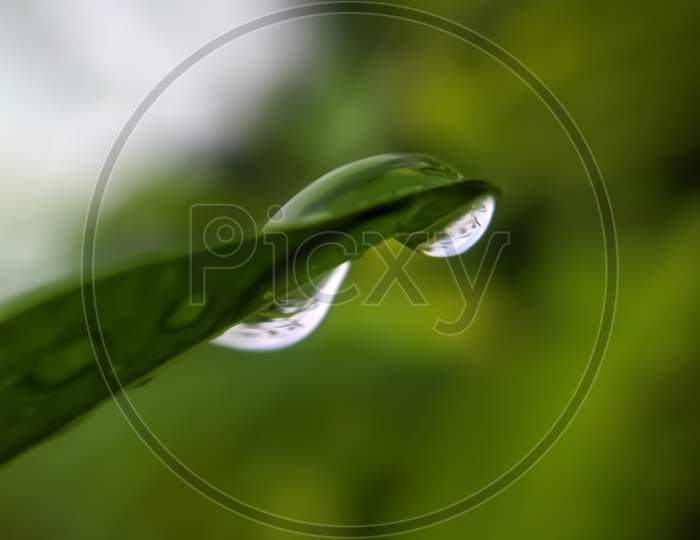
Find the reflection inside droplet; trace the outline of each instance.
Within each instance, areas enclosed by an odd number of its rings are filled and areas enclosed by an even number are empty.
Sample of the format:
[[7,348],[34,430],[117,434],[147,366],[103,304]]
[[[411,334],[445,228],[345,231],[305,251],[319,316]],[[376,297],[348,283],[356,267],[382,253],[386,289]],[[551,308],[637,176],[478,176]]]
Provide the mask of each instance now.
[[289,293],[263,310],[234,326],[212,341],[212,343],[236,349],[264,351],[288,347],[307,337],[323,320],[350,267],[350,262],[345,262],[323,276],[314,283],[309,282]]
[[495,210],[495,198],[489,194],[475,200],[470,206],[468,211],[450,223],[432,239],[413,248],[431,257],[450,257],[462,254],[471,248],[487,230]]

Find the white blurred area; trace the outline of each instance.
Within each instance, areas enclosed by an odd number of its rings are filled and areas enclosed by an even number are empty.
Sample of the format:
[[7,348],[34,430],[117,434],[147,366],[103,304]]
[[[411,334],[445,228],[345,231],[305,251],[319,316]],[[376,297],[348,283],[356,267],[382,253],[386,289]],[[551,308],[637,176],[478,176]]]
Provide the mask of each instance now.
[[[0,236],[1,300],[54,279],[77,272],[79,260],[66,260],[66,245],[78,246],[88,202],[104,159],[123,124],[150,89],[181,60],[213,38],[252,18],[285,7],[283,1],[233,0],[185,1],[91,0],[51,1],[1,0],[0,5],[0,169],[2,192],[0,199]],[[301,26],[292,22],[261,31],[229,44],[201,62],[177,81],[145,116],[118,162],[119,187],[110,184],[109,197],[125,197],[146,175],[136,175],[190,149],[209,144],[221,137],[234,137],[244,132],[269,90],[303,63],[307,42]]]

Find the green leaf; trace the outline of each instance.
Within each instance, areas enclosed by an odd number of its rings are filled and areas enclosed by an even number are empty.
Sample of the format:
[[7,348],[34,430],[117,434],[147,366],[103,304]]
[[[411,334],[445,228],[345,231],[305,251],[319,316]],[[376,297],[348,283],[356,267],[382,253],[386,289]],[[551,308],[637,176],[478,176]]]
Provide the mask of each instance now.
[[[0,463],[11,458],[65,426],[109,395],[108,388],[131,384],[161,364],[197,344],[212,338],[231,326],[273,302],[272,290],[278,296],[288,291],[290,272],[295,272],[296,285],[301,285],[300,274],[312,279],[348,260],[348,250],[357,258],[370,246],[363,244],[364,234],[372,231],[373,237],[406,239],[412,234],[437,232],[446,219],[494,188],[484,182],[464,179],[451,168],[430,157],[410,154],[390,154],[365,159],[335,170],[302,190],[261,232],[211,249],[158,261],[106,275],[84,284],[86,305],[79,285],[0,320]],[[201,305],[192,305],[192,293],[202,299]],[[190,279],[201,270],[207,279]],[[85,317],[94,311],[97,317]],[[298,272],[303,266],[308,272]]]

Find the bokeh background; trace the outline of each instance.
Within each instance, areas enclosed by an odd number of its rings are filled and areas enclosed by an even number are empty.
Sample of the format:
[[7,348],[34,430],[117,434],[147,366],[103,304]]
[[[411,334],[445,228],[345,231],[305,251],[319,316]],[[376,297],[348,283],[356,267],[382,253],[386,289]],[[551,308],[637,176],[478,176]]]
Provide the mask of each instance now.
[[[511,232],[474,326],[460,336],[444,337],[431,330],[436,319],[456,316],[461,298],[445,261],[415,256],[407,269],[429,300],[429,306],[413,306],[397,286],[380,306],[364,307],[361,300],[334,307],[318,331],[296,347],[272,353],[246,353],[203,344],[166,364],[148,384],[128,391],[145,420],[178,457],[211,483],[248,503],[297,520],[354,524],[397,520],[432,511],[467,496],[503,473],[538,442],[560,413],[581,377],[596,335],[604,287],[602,237],[593,195],[577,155],[554,118],[521,82],[485,54],[439,32],[401,21],[355,16],[301,20],[269,28],[228,45],[190,70],[148,112],[121,156],[105,199],[98,231],[98,256],[104,268],[136,263],[139,259],[183,250],[189,244],[188,209],[192,203],[236,202],[263,222],[270,205],[281,204],[310,181],[341,164],[386,151],[428,152],[456,166],[467,176],[488,179],[504,189],[492,228]],[[612,341],[599,378],[572,426],[538,465],[496,499],[448,523],[408,535],[414,538],[697,538],[700,533],[700,401],[697,397],[700,299],[698,244],[700,230],[697,33],[700,12],[694,2],[529,1],[406,2],[453,19],[489,36],[528,65],[563,102],[585,134],[604,173],[615,213],[620,244],[620,297]],[[2,300],[77,273],[82,225],[94,181],[115,135],[145,93],[182,58],[215,36],[255,16],[293,3],[216,1],[208,2],[3,2],[0,8],[0,131]],[[5,538],[292,538],[290,534],[249,522],[210,503],[168,472],[136,438],[111,402],[106,402],[75,427],[0,467],[0,537]],[[385,270],[381,258],[372,251],[353,266],[350,276],[366,294]],[[475,272],[484,249],[481,245],[463,256],[466,267]]]

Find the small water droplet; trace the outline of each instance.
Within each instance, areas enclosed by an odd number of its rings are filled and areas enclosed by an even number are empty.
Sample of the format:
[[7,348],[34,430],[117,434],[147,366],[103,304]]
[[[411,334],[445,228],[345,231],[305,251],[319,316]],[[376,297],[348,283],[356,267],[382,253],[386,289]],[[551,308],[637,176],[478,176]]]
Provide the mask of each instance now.
[[302,340],[314,331],[324,318],[350,267],[350,262],[345,262],[321,277],[318,283],[308,283],[286,295],[260,312],[234,326],[212,341],[212,343],[236,349],[264,351],[285,348]]
[[9,388],[19,381],[21,377],[16,374],[9,374],[3,378],[0,382],[0,392],[1,392]]
[[432,257],[444,258],[459,255],[473,247],[486,231],[490,223],[495,210],[495,198],[490,195],[485,195],[475,201],[463,215],[450,223],[441,231],[430,240],[414,247],[418,251]]
[[46,387],[51,387],[60,385],[76,377],[95,362],[91,345],[89,341],[84,339],[78,339],[69,346],[49,352],[41,358],[31,373],[31,375],[34,381]]
[[171,312],[165,321],[165,326],[170,329],[182,329],[198,321],[206,312],[206,304],[193,304],[189,296],[180,301]]
[[38,411],[38,407],[35,405],[29,405],[22,407],[22,408],[19,413],[20,417],[26,419],[27,419],[35,415]]

